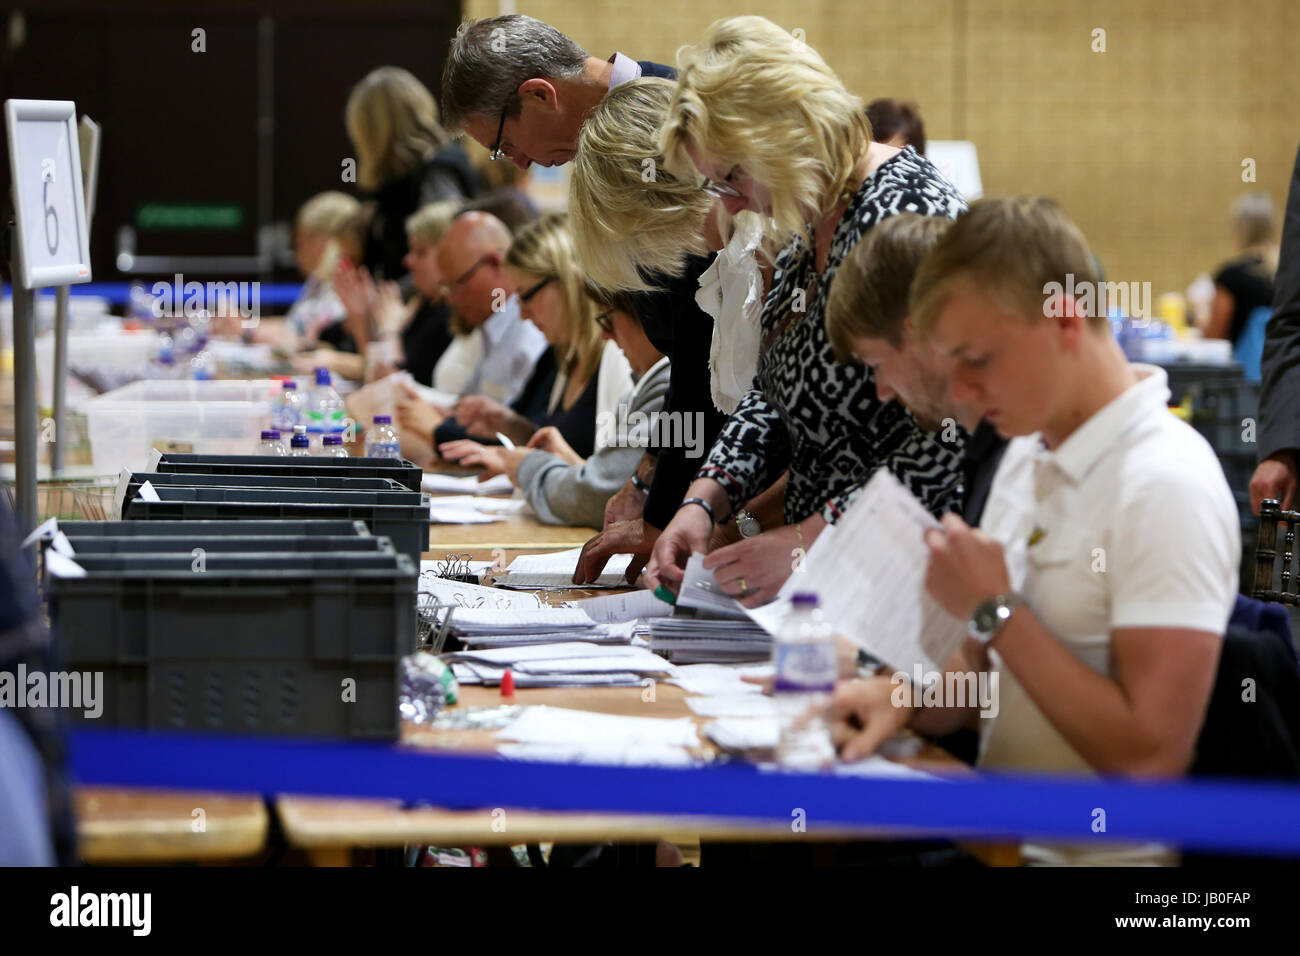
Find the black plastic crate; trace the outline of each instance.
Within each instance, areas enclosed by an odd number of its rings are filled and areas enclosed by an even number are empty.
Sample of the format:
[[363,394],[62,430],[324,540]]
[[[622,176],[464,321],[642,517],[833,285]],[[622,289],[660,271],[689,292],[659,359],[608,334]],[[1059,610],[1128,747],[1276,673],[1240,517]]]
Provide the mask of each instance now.
[[1236,364],[1218,365],[1184,362],[1172,362],[1161,366],[1166,372],[1171,395],[1171,404],[1179,405],[1188,391],[1195,391],[1208,383],[1242,381],[1242,367]]
[[146,524],[136,521],[61,521],[58,528],[70,537],[120,537],[138,535],[154,536],[169,535],[215,535],[266,536],[339,535],[370,536],[370,531],[365,522],[345,519],[323,520],[292,519],[255,521],[239,520],[155,520]]
[[417,567],[428,546],[430,517],[428,495],[410,491],[340,491],[309,489],[289,489],[164,487],[157,489],[159,502],[136,500],[124,503],[124,518],[151,521],[157,519],[200,519],[347,518],[365,521],[374,535],[388,535],[397,550],[410,556]]
[[208,455],[162,453],[154,469],[159,472],[182,472],[200,474],[321,475],[337,474],[352,477],[390,477],[414,492],[419,491],[422,472],[419,466],[405,459],[363,458],[258,456],[254,455]]
[[415,629],[416,566],[404,554],[354,553],[329,554],[211,555],[202,574],[192,571],[188,555],[85,555],[86,577],[50,580],[50,617],[59,631],[63,665],[67,670],[103,672],[102,717],[92,721],[79,710],[69,710],[72,721],[123,727],[393,740],[399,735],[397,700],[400,656],[410,651]]
[[1199,383],[1193,405],[1192,424],[1221,456],[1227,453],[1257,456],[1259,392],[1260,384],[1242,381],[1221,381]]
[[86,555],[105,554],[154,554],[179,552],[189,555],[197,548],[204,552],[249,554],[271,552],[326,553],[333,552],[353,552],[396,553],[389,538],[368,535],[362,536],[318,536],[196,535],[192,536],[170,535],[151,536],[139,535],[120,537],[96,536],[68,536],[78,562]]

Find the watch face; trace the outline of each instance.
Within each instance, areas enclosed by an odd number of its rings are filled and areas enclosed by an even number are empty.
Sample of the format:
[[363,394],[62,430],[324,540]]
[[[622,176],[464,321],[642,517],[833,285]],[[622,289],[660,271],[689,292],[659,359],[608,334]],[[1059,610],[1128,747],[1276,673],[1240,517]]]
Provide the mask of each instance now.
[[741,535],[746,538],[755,536],[759,533],[761,529],[758,521],[751,515],[746,514],[738,518],[738,524]]

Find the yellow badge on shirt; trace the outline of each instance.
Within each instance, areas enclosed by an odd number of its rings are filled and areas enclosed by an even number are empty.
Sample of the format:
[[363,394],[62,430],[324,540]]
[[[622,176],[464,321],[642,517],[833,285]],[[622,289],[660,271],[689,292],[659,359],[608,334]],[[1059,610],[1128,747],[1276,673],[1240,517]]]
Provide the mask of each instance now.
[[1029,547],[1036,546],[1046,535],[1046,530],[1041,527],[1036,525],[1031,532],[1027,542]]

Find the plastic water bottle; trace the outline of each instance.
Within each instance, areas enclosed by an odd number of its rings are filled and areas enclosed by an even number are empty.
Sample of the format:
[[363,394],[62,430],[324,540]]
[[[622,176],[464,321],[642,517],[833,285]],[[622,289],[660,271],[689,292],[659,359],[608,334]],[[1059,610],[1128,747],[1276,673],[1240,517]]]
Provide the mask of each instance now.
[[366,457],[374,457],[399,459],[401,455],[400,439],[391,423],[391,415],[376,415],[373,419],[373,426],[366,432],[364,445]]
[[324,433],[323,429],[313,423],[306,426],[306,433],[309,443],[310,452],[313,456],[322,454]]
[[276,429],[261,430],[261,439],[254,453],[260,455],[287,456],[288,452],[281,437],[280,431]]
[[303,407],[305,403],[305,396],[298,390],[296,381],[288,380],[283,383],[282,388],[272,404],[271,419],[273,426],[283,432],[291,432],[296,425],[305,423],[303,419]]
[[199,381],[213,379],[214,357],[208,346],[208,336],[200,334],[195,337],[188,363],[188,377]]
[[835,753],[824,712],[833,693],[838,670],[833,630],[820,611],[816,594],[800,592],[792,596],[793,610],[781,628],[774,646],[774,674],[773,695],[781,724],[777,756],[778,763],[785,768],[808,771],[823,769],[834,763]]
[[306,416],[304,420],[307,425],[319,428],[322,434],[345,428],[345,408],[343,400],[332,387],[329,368],[319,367],[315,369],[315,385],[306,404]]
[[312,455],[309,445],[309,439],[306,430],[306,426],[298,425],[294,427],[294,431],[290,443],[289,457],[307,457]]
[[326,457],[333,457],[348,458],[350,457],[347,451],[343,446],[341,433],[331,433],[323,437],[322,455]]

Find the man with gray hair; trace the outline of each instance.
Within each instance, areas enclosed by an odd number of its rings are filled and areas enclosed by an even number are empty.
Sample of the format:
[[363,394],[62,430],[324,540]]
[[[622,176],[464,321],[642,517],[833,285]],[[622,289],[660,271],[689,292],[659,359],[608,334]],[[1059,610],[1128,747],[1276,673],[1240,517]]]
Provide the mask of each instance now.
[[463,23],[451,42],[442,82],[442,121],[447,130],[462,130],[490,151],[494,160],[505,156],[523,170],[531,164],[553,166],[566,164],[576,156],[579,133],[586,116],[612,87],[643,75],[675,79],[676,70],[650,61],[638,62],[616,51],[607,61],[593,56],[553,26],[525,15],[513,14]]
[[[448,131],[463,131],[491,152],[493,160],[506,157],[523,170],[533,163],[546,166],[564,165],[576,157],[580,132],[587,117],[614,86],[643,76],[676,79],[676,70],[653,62],[637,62],[617,51],[606,61],[593,56],[554,27],[526,15],[508,15],[464,23],[451,42],[442,82],[442,122]],[[681,276],[650,276],[656,289],[631,296],[639,320],[652,344],[671,359],[670,385],[664,412],[673,417],[691,416],[704,447],[711,446],[725,417],[711,403],[708,360],[714,323],[695,301],[699,275],[709,266],[709,258],[690,257]],[[696,466],[680,444],[648,450],[632,481],[610,499],[602,532],[586,542],[574,583],[595,580],[613,554],[633,553],[627,580],[635,581],[659,533],[679,505]]]

